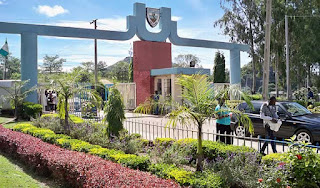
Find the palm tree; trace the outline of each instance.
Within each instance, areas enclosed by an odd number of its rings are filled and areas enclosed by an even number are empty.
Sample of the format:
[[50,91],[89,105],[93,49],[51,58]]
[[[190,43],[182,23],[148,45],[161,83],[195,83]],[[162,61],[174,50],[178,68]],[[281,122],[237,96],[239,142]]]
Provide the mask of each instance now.
[[1,88],[5,90],[9,95],[3,98],[10,100],[11,106],[14,107],[14,116],[16,121],[18,120],[19,116],[19,111],[23,104],[24,99],[28,96],[28,94],[36,90],[36,87],[33,87],[29,89],[25,89],[25,87],[29,81],[30,80],[27,80],[23,81],[14,81],[13,87],[7,88],[9,87],[0,87]]
[[[222,112],[221,110],[216,112],[215,109],[215,99],[221,98],[244,99],[251,107],[252,105],[248,97],[236,86],[231,86],[218,91],[216,95],[213,89],[210,84],[207,80],[207,76],[203,75],[196,74],[194,75],[182,75],[178,78],[177,83],[183,88],[182,95],[184,102],[182,105],[178,103],[172,103],[172,111],[165,116],[169,119],[166,126],[170,126],[175,127],[178,123],[182,125],[196,125],[198,129],[197,136],[198,134],[197,155],[197,171],[202,171],[203,165],[203,159],[202,136],[202,128],[205,121],[210,119],[217,115],[218,112]],[[239,122],[243,125],[248,129],[250,133],[253,133],[253,128],[252,123],[249,117],[240,111],[233,107],[230,111],[237,117],[239,118]],[[143,104],[134,111],[139,112],[146,112],[149,110],[145,110]]]
[[93,89],[88,89],[88,87],[79,85],[76,83],[77,76],[71,75],[72,74],[67,74],[66,76],[61,78],[54,81],[55,85],[53,87],[57,92],[59,96],[58,99],[59,99],[58,104],[59,115],[60,119],[64,119],[64,129],[65,133],[69,134],[70,132],[68,105],[68,100],[72,98],[75,94],[85,91],[88,96],[88,99],[93,101],[93,102],[97,107],[101,105],[100,104],[102,100],[98,93]]

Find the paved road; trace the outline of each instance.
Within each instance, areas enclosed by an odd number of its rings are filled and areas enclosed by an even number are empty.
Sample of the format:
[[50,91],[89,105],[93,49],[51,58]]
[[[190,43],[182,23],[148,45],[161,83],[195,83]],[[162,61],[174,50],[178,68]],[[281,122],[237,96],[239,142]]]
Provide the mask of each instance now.
[[[153,140],[158,137],[179,139],[184,138],[197,138],[197,128],[195,125],[187,126],[183,126],[179,124],[174,128],[170,127],[166,127],[166,123],[168,122],[168,119],[162,116],[139,114],[129,113],[129,111],[126,115],[126,120],[123,126],[131,133],[137,133],[141,134],[143,138]],[[216,140],[216,132],[215,125],[216,123],[214,119],[204,123],[203,130],[203,140]],[[245,145],[253,148],[257,150],[259,149],[259,143],[256,138],[249,138],[245,141],[241,138],[234,138],[234,145]],[[287,151],[288,147],[281,144],[277,144],[277,151],[280,152]],[[266,153],[272,153],[272,149],[269,143],[269,147]]]

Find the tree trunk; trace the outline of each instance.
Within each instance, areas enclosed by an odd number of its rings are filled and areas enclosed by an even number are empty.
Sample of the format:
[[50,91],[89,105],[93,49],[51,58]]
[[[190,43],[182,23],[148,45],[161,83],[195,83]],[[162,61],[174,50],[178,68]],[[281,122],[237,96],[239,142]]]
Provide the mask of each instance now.
[[68,97],[66,97],[65,100],[64,109],[65,107],[65,131],[69,136],[70,132],[70,127],[68,123]]
[[255,58],[254,45],[253,33],[252,28],[252,24],[250,20],[249,28],[250,26],[249,30],[250,28],[250,36],[251,46],[252,62],[252,77],[253,75],[252,80],[252,93],[255,94],[255,89],[256,91],[255,87],[256,79],[255,62]]
[[279,95],[278,86],[279,79],[278,68],[278,61],[279,57],[277,52],[275,55],[275,83],[276,97],[280,96]]
[[203,155],[202,140],[202,123],[199,123],[198,121],[198,141],[197,156],[197,165],[196,170],[198,171],[202,171],[203,167],[203,160],[204,156]]
[[18,121],[19,117],[17,116],[19,115],[18,112],[18,106],[16,100],[15,103],[15,108],[14,113],[15,121]]

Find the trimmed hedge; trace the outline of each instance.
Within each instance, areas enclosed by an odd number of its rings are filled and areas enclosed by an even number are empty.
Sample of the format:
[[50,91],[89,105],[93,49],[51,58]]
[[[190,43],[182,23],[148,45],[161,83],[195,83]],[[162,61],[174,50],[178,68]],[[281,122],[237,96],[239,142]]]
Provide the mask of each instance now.
[[53,177],[63,182],[67,183],[67,187],[131,187],[134,185],[141,187],[178,187],[180,186],[171,180],[164,180],[151,175],[148,173],[130,169],[110,161],[104,160],[99,157],[79,152],[71,151],[46,143],[35,137],[6,129],[0,126],[0,150],[9,154],[12,155],[26,164],[31,168],[40,174]]
[[262,157],[261,161],[264,162],[264,163],[269,165],[275,163],[282,162],[286,159],[286,155],[288,154],[284,153],[271,153],[273,154],[269,154]]
[[[213,160],[218,157],[220,157],[224,158],[228,156],[228,154],[232,153],[236,154],[241,153],[255,152],[255,150],[251,148],[244,146],[239,146],[229,145],[219,142],[204,140],[202,143],[203,147],[204,157],[205,158],[209,160]],[[193,156],[194,160],[196,158],[197,144],[197,139],[187,138],[186,139],[182,139],[178,140],[175,144],[177,144],[181,147],[185,147],[185,146],[189,145],[189,153]]]
[[154,144],[157,146],[161,146],[166,147],[171,146],[175,141],[176,143],[176,140],[172,138],[157,138],[154,140]]
[[146,170],[150,163],[149,157],[137,156],[138,155],[125,154],[124,152],[115,150],[110,150],[106,148],[102,148],[101,146],[97,145],[93,145],[87,142],[80,140],[76,139],[72,139],[68,136],[61,134],[55,134],[52,130],[42,128],[38,128],[30,124],[19,124],[15,126],[14,125],[13,130],[22,132],[39,138],[47,142],[55,144],[67,149],[77,151],[88,153],[99,156],[103,158],[108,159],[134,169]]
[[216,174],[212,172],[207,171],[201,172],[195,172],[187,171],[174,165],[166,164],[153,164],[149,167],[149,171],[163,178],[169,178],[174,179],[179,183],[182,185],[196,187],[217,188],[222,186],[222,179]]

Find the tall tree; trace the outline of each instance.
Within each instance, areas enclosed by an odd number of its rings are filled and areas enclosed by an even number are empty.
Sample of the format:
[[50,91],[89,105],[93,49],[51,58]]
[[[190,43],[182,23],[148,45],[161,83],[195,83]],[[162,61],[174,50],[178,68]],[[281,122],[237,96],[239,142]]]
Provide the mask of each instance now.
[[83,68],[89,72],[94,72],[94,62],[90,61],[86,62],[82,62],[81,65]]
[[[20,79],[20,69],[21,63],[20,59],[13,56],[10,55],[12,54],[9,54],[6,65],[6,78],[9,79]],[[4,60],[3,56],[0,56],[0,61],[4,62]],[[3,74],[3,68],[0,69],[1,75]],[[1,77],[2,79],[2,76]]]
[[215,56],[213,72],[213,79],[214,83],[225,83],[226,81],[225,63],[225,58],[223,54],[218,51]]
[[52,56],[45,55],[44,60],[43,58],[43,63],[42,68],[43,68],[45,72],[49,72],[50,75],[53,72],[57,73],[62,71],[62,67],[64,62],[66,62],[66,59],[61,58],[60,59],[58,55]]
[[175,62],[173,63],[173,67],[190,67],[190,63],[193,62],[195,63],[195,67],[201,67],[200,64],[200,59],[196,56],[192,54],[182,54],[178,55],[175,59]]
[[265,16],[263,7],[262,0],[221,0],[221,6],[224,11],[223,17],[214,23],[214,27],[218,26],[224,30],[224,34],[231,36],[231,42],[236,42],[246,44],[250,44],[251,48],[249,53],[252,58],[253,63],[252,68],[253,81],[252,90],[253,94],[256,90],[256,67],[260,45],[263,43],[264,36],[263,27]]

